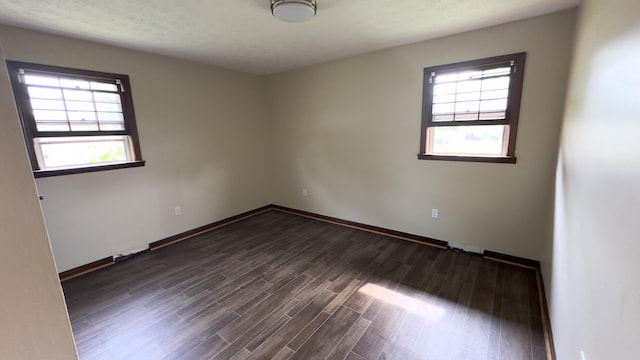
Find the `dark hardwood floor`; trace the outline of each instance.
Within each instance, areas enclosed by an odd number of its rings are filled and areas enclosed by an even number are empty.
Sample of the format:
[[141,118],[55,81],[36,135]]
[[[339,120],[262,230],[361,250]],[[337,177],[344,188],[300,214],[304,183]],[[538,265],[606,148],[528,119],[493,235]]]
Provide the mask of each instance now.
[[156,251],[144,254],[64,283],[64,290],[80,359],[350,359],[431,359],[546,359],[545,345],[535,271],[484,259],[479,256],[443,250],[276,211],[270,211]]

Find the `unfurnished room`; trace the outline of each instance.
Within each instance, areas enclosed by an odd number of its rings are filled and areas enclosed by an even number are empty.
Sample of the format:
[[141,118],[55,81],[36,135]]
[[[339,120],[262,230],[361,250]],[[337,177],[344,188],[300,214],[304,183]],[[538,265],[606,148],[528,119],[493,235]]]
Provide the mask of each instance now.
[[636,0],[421,0],[391,1],[283,0],[87,1],[0,0],[0,255],[0,360],[376,359],[425,360],[617,360],[637,358],[634,347],[640,337],[640,177],[640,2]]

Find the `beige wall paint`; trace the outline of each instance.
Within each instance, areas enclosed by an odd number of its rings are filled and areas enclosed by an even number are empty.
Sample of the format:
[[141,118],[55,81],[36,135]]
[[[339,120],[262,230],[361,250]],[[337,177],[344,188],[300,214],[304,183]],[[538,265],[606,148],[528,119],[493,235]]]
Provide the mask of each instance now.
[[[65,360],[77,358],[65,305],[37,195],[26,152],[5,66],[0,67],[0,260],[0,359],[24,360],[41,359],[56,359]],[[0,50],[0,61],[5,61]]]
[[[277,180],[276,203],[323,214],[528,258],[544,260],[544,248],[550,240],[554,174],[573,37],[575,14],[573,10],[354,57],[269,77],[270,106],[273,125]],[[515,165],[432,161],[417,160],[420,136],[422,77],[424,67],[506,54],[524,51],[528,52],[516,154],[519,162]],[[440,219],[431,219],[431,208],[440,208]],[[308,197],[302,197],[301,188],[308,188]]]
[[640,133],[640,40],[640,2],[629,0],[585,0],[582,6],[564,124],[557,178],[556,213],[552,277],[550,292],[550,309],[558,359],[578,359],[580,350],[585,350],[587,360],[637,358],[637,343],[640,336],[640,222],[640,143],[637,138]]
[[[45,197],[43,207],[58,270],[63,271],[111,255],[145,249],[149,243],[271,202],[270,130],[267,113],[266,80],[262,77],[219,69],[204,65],[120,48],[4,26],[0,26],[0,39],[4,44],[7,59],[126,74],[130,77],[143,157],[147,162],[147,167],[38,179],[37,188]],[[174,216],[174,206],[182,206],[183,216]]]

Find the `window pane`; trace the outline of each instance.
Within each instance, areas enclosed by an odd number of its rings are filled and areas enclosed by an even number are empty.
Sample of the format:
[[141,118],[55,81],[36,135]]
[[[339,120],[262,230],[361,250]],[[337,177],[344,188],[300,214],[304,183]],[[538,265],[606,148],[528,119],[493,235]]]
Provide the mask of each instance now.
[[95,112],[88,112],[74,111],[70,111],[68,114],[70,120],[73,121],[83,121],[81,120],[90,121],[94,121],[98,118],[97,117]]
[[456,113],[455,116],[454,120],[457,121],[468,121],[479,120],[479,114],[476,112],[472,112],[474,113]]
[[457,85],[457,91],[458,93],[467,92],[473,92],[480,91],[482,82],[479,80],[475,80],[473,81],[466,81],[458,82]]
[[98,123],[95,121],[72,121],[74,122],[70,122],[72,132],[73,131],[95,131],[99,130]]
[[498,120],[505,119],[506,117],[506,113],[507,112],[504,111],[500,112],[483,112],[479,114],[479,120]]
[[508,127],[504,125],[488,125],[486,126],[458,126],[436,127],[431,128],[429,132],[432,149],[431,154],[448,155],[469,155],[500,156],[506,154],[506,149],[503,149],[504,137]]
[[25,75],[24,78],[25,83],[29,85],[39,85],[48,86],[59,87],[60,85],[59,79],[56,77],[36,75]]
[[72,90],[64,90],[64,96],[66,100],[90,101],[93,101],[92,91]]
[[58,89],[45,88],[39,87],[29,86],[28,91],[30,98],[49,99],[62,99],[62,92]]
[[115,103],[120,103],[120,97],[119,95],[114,93],[94,92],[94,97],[96,102]]
[[96,109],[97,111],[112,112],[122,112],[122,108],[120,104],[104,103],[95,103]]
[[501,77],[497,78],[493,78],[485,79],[482,82],[482,90],[508,89],[509,85],[509,77]]
[[507,99],[508,97],[508,92],[507,88],[502,90],[495,90],[483,91],[481,97],[483,100],[486,99],[498,99],[502,98]]
[[435,96],[441,95],[452,94],[456,92],[456,83],[446,83],[444,84],[440,84],[433,86],[433,92]]
[[492,76],[505,75],[509,75],[511,71],[511,67],[502,67],[500,68],[496,68],[485,70],[484,69],[483,76],[485,77]]
[[463,71],[458,74],[458,81],[469,80],[474,79],[478,79],[482,77],[482,71]]
[[95,136],[91,137],[71,137],[49,138],[37,138],[33,140],[39,152],[39,157],[42,169],[47,169],[63,167],[71,167],[130,161],[128,153],[129,139],[125,136]]
[[443,104],[434,104],[432,109],[432,113],[435,115],[440,114],[446,114],[450,113],[453,114],[455,110],[455,103],[445,103]]
[[502,111],[506,110],[507,104],[507,99],[499,99],[497,100],[490,100],[482,101],[480,106],[480,110],[484,112],[487,111]]
[[67,89],[59,89],[31,85],[28,89],[37,129],[39,131],[118,131],[125,130],[123,112],[120,94],[106,91],[118,91],[118,87],[114,84],[57,77],[34,75],[25,75],[25,81],[31,84],[62,87]]
[[432,120],[432,121],[437,122],[450,121],[454,121],[454,114],[444,114],[440,115],[433,115]]
[[86,89],[90,89],[89,81],[73,79],[65,78],[61,78],[60,81],[62,87],[69,88]]
[[480,92],[471,92],[467,93],[464,93],[458,94],[456,100],[460,102],[460,101],[464,101],[479,100],[480,98]]
[[53,76],[34,74],[24,76],[26,83],[41,86],[29,86],[28,89],[37,129],[39,131],[120,131],[125,130],[123,110],[118,85],[111,83],[69,78],[61,78]]
[[451,102],[451,103],[455,102],[456,98],[456,95],[454,94],[450,94],[446,95],[434,96],[433,101],[434,105],[436,103],[446,103]]
[[36,122],[43,121],[62,121],[67,122],[67,115],[65,111],[60,111],[40,110],[35,110],[33,111]]
[[98,113],[98,118],[100,122],[124,122],[123,114],[119,113],[99,112]]
[[55,122],[47,123],[49,122],[46,122],[42,123],[37,123],[37,130],[40,131],[44,132],[49,131],[53,132],[62,131],[68,131],[70,130],[69,125],[67,122],[54,123]]
[[66,101],[66,104],[67,110],[74,111],[94,111],[95,109],[94,104],[91,102],[77,101]]
[[92,90],[97,90],[112,91],[117,92],[118,90],[117,86],[115,84],[98,82],[92,82],[91,81],[90,86]]
[[454,71],[436,75],[433,87],[432,108],[432,116],[431,121],[464,121],[504,119],[508,102],[510,78],[512,67],[502,65],[502,67],[484,70],[470,70]]
[[457,73],[453,72],[455,73],[450,73],[440,74],[436,76],[435,77],[434,82],[437,83],[447,82],[456,81],[458,77],[458,73]]
[[32,109],[55,110],[64,110],[64,102],[61,100],[53,100],[35,99],[31,99],[31,103]]
[[105,131],[116,131],[125,130],[124,124],[122,123],[106,123],[102,122],[98,125],[100,126],[100,130]]
[[480,103],[479,101],[469,101],[467,102],[460,102],[456,103],[456,105],[455,110],[456,114],[461,113],[466,113],[470,112],[477,113],[479,109]]

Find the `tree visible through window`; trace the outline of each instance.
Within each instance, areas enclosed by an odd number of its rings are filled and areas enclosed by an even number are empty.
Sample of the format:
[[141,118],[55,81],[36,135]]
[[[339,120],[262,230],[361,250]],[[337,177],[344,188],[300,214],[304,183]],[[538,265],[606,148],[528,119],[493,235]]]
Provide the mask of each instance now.
[[424,70],[423,109],[421,140],[420,159],[474,161],[495,162],[515,162],[515,144],[526,53],[515,54],[426,68]]
[[26,142],[35,176],[38,177],[145,165],[142,161],[128,76],[124,75],[11,61],[6,62],[9,71]]

